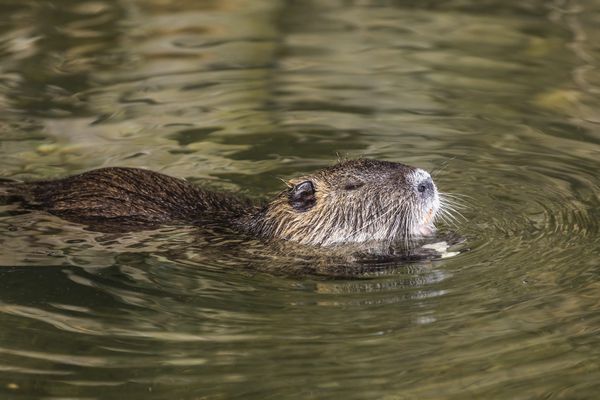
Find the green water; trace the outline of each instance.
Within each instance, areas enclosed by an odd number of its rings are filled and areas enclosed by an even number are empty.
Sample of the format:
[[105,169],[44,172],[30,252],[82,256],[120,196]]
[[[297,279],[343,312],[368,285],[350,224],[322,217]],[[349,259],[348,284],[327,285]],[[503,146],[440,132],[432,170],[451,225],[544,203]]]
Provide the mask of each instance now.
[[397,264],[379,274],[331,279],[324,276],[288,274],[279,267],[291,261],[265,256],[265,245],[217,232],[200,240],[193,227],[167,227],[149,232],[101,235],[51,216],[0,206],[0,398],[5,399],[539,399],[595,399],[600,391],[600,71],[600,1],[473,1],[327,1],[5,0],[0,3],[0,177],[25,180],[53,178],[109,165],[144,167],[262,200],[282,189],[281,180],[334,163],[338,155],[400,161],[438,172],[434,177],[440,190],[467,196],[468,204],[454,229],[466,238],[469,251],[443,260]]

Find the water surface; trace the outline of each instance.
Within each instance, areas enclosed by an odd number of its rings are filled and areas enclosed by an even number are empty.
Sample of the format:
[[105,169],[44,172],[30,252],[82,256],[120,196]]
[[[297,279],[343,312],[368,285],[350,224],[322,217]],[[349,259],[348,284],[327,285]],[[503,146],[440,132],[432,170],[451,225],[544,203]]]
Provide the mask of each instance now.
[[434,171],[439,189],[464,196],[467,205],[453,229],[466,238],[470,251],[446,259],[394,264],[380,273],[345,278],[287,273],[291,259],[265,255],[265,244],[215,228],[214,235],[198,235],[195,228],[166,226],[150,232],[102,234],[48,215],[20,212],[12,206],[0,206],[0,395],[4,399],[282,399],[595,398],[600,390],[600,185],[600,99],[600,1],[269,1],[54,0],[50,1],[4,1],[0,7],[0,177],[25,180],[54,178],[99,167],[116,165],[148,168],[212,187],[264,199],[282,189],[281,180],[331,164],[339,157],[367,157],[404,162]]

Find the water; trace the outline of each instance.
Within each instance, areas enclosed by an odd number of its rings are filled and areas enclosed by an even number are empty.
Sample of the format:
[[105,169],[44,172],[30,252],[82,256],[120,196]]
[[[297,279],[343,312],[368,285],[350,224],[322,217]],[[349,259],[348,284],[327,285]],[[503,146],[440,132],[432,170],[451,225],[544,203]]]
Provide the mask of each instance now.
[[600,387],[600,190],[597,177],[600,164],[599,1],[280,1],[5,1],[0,6],[0,177],[26,180],[52,178],[110,165],[144,167],[262,200],[282,189],[280,179],[332,164],[339,155],[401,161],[435,171],[440,190],[469,197],[464,217],[452,228],[465,237],[470,251],[442,260],[396,264],[378,274],[333,279],[320,274],[290,274],[290,258],[269,256],[263,243],[218,230],[202,236],[192,227],[165,227],[156,231],[120,234],[94,233],[51,216],[20,212],[9,205],[0,207],[0,393],[2,399],[281,399],[596,398]]

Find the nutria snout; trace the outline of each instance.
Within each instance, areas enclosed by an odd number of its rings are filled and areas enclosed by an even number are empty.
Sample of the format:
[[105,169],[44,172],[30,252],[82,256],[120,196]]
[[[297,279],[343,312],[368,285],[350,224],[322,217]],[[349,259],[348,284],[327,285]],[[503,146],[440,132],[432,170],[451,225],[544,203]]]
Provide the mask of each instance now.
[[233,194],[220,193],[197,187],[184,180],[142,169],[113,167],[95,170],[58,180],[15,184],[9,191],[12,197],[19,197],[25,206],[46,211],[70,220],[86,222],[102,221],[103,225],[134,222],[149,225],[178,222],[197,224],[212,218],[232,226],[241,231],[268,239],[283,239],[307,245],[326,246],[348,243],[381,242],[388,243],[399,241],[407,243],[418,237],[431,235],[435,230],[435,221],[441,207],[440,195],[429,173],[421,169],[399,163],[366,159],[344,161],[311,174],[292,179],[287,183],[288,187],[262,206]]

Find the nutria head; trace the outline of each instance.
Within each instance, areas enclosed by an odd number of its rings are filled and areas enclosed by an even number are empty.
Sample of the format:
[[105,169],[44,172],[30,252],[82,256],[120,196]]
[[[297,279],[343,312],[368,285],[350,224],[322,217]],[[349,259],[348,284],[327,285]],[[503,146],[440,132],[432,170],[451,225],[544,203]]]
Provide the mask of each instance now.
[[425,170],[398,163],[365,159],[347,161],[289,181],[289,187],[263,208],[251,221],[251,230],[262,237],[286,239],[304,244],[324,246],[345,243],[357,243],[373,241],[389,243],[395,241],[408,242],[416,238],[432,234],[435,230],[433,223],[440,206],[440,197],[430,175]]

